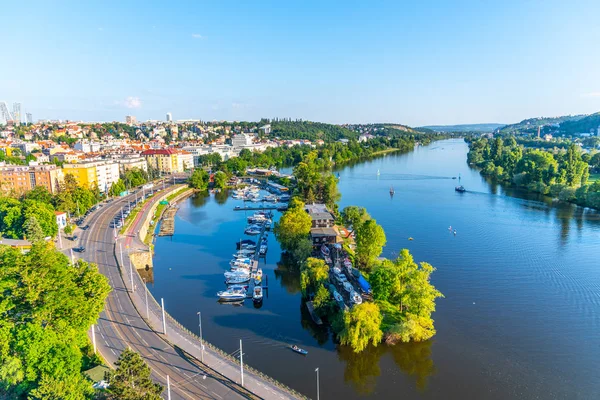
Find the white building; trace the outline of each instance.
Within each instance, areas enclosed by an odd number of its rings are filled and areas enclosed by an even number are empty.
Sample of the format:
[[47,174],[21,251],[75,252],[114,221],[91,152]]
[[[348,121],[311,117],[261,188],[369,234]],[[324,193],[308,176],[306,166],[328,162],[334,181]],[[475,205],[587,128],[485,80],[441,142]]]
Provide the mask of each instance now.
[[270,124],[266,124],[266,125],[260,127],[259,130],[260,131],[261,131],[266,135],[270,134],[271,132],[271,126]]
[[237,134],[233,136],[232,141],[232,146],[235,148],[240,148],[240,147],[252,145],[253,141],[253,137],[252,136],[248,134],[243,133],[241,134]]
[[169,111],[166,115],[166,121],[168,122],[172,122],[172,115]]
[[147,160],[143,157],[133,157],[129,158],[124,158],[116,160],[118,162],[121,173],[123,173],[128,170],[136,168],[145,172],[147,172]]
[[101,149],[101,145],[100,143],[84,141],[79,141],[75,143],[73,147],[76,150],[84,152],[82,153],[99,152]]

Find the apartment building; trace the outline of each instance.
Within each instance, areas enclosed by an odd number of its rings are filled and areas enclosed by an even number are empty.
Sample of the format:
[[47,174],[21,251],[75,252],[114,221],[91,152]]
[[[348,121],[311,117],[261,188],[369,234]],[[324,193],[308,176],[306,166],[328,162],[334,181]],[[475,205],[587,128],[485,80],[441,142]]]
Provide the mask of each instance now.
[[21,166],[10,165],[0,166],[0,191],[6,193],[13,190],[21,194],[30,190],[38,186],[44,186],[49,192],[53,194],[57,193],[60,184],[63,180],[63,171],[55,165]]
[[153,168],[162,173],[171,174],[169,173],[183,172],[188,169],[193,168],[194,164],[193,155],[185,150],[168,148],[170,149],[153,149],[142,152],[141,156],[145,157],[149,167]]
[[124,158],[116,160],[119,165],[120,170],[121,174],[128,170],[134,169],[136,168],[145,172],[147,172],[148,166],[147,168],[147,163],[146,158],[142,157],[134,157],[130,158]]
[[80,186],[85,187],[90,187],[96,185],[101,193],[107,192],[110,188],[120,177],[119,168],[119,163],[112,161],[92,161],[90,162],[86,162],[74,164],[66,164],[63,166],[64,174],[72,174],[75,178]]

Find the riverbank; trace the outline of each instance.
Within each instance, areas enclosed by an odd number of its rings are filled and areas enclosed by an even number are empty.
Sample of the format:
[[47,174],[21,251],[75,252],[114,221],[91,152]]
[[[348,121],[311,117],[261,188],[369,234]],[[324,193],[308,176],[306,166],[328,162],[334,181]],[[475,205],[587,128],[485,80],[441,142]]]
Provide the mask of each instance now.
[[596,181],[592,183],[588,182],[590,166],[585,160],[579,147],[572,143],[567,149],[557,153],[553,151],[534,149],[523,149],[517,142],[514,137],[498,138],[491,140],[484,138],[469,141],[469,151],[467,155],[468,164],[479,167],[481,175],[494,179],[503,184],[526,189],[531,192],[538,193],[551,197],[553,200],[571,203],[584,207],[600,209],[600,182]]
[[[150,327],[173,346],[180,349],[193,356],[196,362],[209,367],[231,381],[240,384],[249,391],[249,398],[254,398],[254,395],[264,398],[303,399],[305,397],[284,385],[254,369],[245,366],[245,373],[244,382],[241,381],[239,361],[235,358],[206,342],[184,327],[168,313],[163,311],[163,307],[158,303],[148,289],[141,275],[142,271],[127,271],[124,264],[118,263],[126,285],[131,292],[131,298],[140,315],[144,317]],[[179,202],[195,193],[194,189],[178,186],[158,196],[151,198],[152,202],[147,205],[148,209],[143,210],[142,224],[136,237],[140,241],[143,233],[145,238],[154,231],[159,222],[150,224],[150,222],[159,221],[164,209],[158,209],[161,201]],[[138,253],[131,261],[143,259],[152,259],[152,252],[146,250]],[[136,231],[133,223],[130,233]],[[131,238],[126,236],[125,243]],[[140,254],[146,254],[143,258]]]

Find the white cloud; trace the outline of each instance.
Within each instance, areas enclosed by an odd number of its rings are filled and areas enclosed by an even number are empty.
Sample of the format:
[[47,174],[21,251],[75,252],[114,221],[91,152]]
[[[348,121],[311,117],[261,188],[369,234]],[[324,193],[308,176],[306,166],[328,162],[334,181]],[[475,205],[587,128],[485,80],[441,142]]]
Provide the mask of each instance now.
[[142,104],[141,100],[138,97],[130,96],[125,99],[126,100],[120,101],[116,101],[115,103],[130,109],[137,109],[141,108]]
[[197,33],[191,34],[192,38],[197,39],[203,39],[206,37],[202,35]]
[[592,92],[586,93],[581,96],[585,97],[600,97],[600,91],[598,92]]

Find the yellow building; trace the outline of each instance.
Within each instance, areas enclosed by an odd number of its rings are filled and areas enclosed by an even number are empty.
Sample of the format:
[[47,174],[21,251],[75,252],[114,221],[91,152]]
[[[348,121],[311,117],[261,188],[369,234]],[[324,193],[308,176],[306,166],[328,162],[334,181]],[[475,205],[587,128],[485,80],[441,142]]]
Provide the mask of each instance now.
[[85,164],[65,164],[63,167],[63,171],[64,175],[70,174],[74,176],[80,187],[90,188],[97,185],[98,179],[96,168],[95,164]]
[[178,149],[155,149],[151,150],[147,150],[141,154],[146,158],[149,167],[153,168],[162,173],[168,174],[180,172],[183,172],[188,169],[193,168],[193,155],[186,151]]

